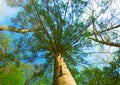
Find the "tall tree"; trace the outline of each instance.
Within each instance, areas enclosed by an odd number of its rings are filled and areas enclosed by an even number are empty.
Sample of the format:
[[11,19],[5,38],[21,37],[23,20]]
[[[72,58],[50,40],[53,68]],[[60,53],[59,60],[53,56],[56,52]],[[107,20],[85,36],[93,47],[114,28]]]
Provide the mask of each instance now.
[[[69,54],[70,54],[78,49],[80,50],[80,47],[81,43],[85,41],[85,36],[88,36],[90,33],[87,28],[92,24],[91,20],[90,21],[89,20],[87,24],[82,21],[81,18],[88,3],[87,1],[79,0],[70,0],[66,1],[58,0],[60,1],[54,0],[27,0],[29,1],[21,0],[11,0],[10,4],[11,4],[14,6],[19,6],[23,8],[21,12],[18,13],[17,18],[13,18],[12,21],[15,25],[16,26],[20,28],[25,28],[23,29],[15,29],[14,27],[10,27],[2,26],[0,28],[2,30],[9,30],[11,31],[24,33],[29,32],[33,32],[34,40],[33,44],[37,45],[33,48],[31,48],[35,51],[45,51],[50,54],[51,59],[53,59],[54,63],[54,80],[53,85],[76,85],[76,83],[69,70],[64,60],[68,61],[71,59],[73,59],[73,57],[69,56],[66,55]],[[11,3],[12,1],[16,3]],[[88,19],[92,19],[90,15],[90,18]],[[98,14],[97,18],[99,16]],[[101,10],[104,11],[106,10]]]
[[[67,2],[63,1],[59,1],[53,0],[54,1],[48,0],[44,1],[33,0],[26,2],[26,4],[22,7],[24,7],[24,11],[19,12],[19,13],[16,20],[15,18],[11,20],[20,27],[26,28],[27,29],[31,29],[35,30],[33,35],[37,40],[38,44],[37,45],[37,49],[40,50],[46,50],[53,56],[50,58],[54,59],[54,80],[53,85],[76,85],[76,83],[69,70],[64,60],[65,58],[70,57],[65,55],[71,52],[70,51],[72,52],[73,48],[77,48],[78,44],[79,43],[80,43],[81,36],[85,34],[86,32],[89,33],[87,30],[87,26],[85,26],[83,22],[80,22],[78,16],[80,17],[83,13],[83,8],[85,8],[87,4],[87,2],[85,1],[74,1],[68,0]],[[15,23],[18,19],[19,24]],[[77,6],[77,10],[76,8]],[[70,81],[72,82],[69,82]]]

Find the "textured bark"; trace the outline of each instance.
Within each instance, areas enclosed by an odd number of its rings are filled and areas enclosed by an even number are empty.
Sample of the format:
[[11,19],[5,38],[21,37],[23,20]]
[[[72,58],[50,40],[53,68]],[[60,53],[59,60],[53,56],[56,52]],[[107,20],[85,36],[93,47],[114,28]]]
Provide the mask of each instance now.
[[64,60],[61,56],[62,55],[58,55],[56,58],[55,62],[54,63],[54,80],[53,85],[77,85],[69,70],[66,65],[66,64]]

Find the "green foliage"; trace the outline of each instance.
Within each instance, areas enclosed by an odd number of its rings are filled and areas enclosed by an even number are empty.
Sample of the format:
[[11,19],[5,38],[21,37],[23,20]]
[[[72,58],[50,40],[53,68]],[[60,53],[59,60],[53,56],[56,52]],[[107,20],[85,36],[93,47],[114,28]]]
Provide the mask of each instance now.
[[0,33],[0,53],[1,57],[3,53],[4,54],[8,52],[10,49],[11,51],[11,39],[10,41],[11,36],[8,37],[4,32],[2,33]]
[[[9,61],[9,62],[4,69],[0,71],[0,85],[21,85],[30,84],[32,80],[32,78],[36,70],[34,66],[32,65],[34,64],[29,64],[29,65],[21,63],[20,63],[19,67],[15,65],[17,64],[16,63],[12,61]],[[31,83],[35,83],[38,79],[39,80],[38,78],[37,80],[33,80],[35,81]],[[31,84],[33,85],[35,84]],[[40,69],[39,70],[40,72]]]
[[7,67],[1,72],[0,73],[0,85],[24,85],[24,77],[21,69],[14,65],[13,66],[11,63],[8,63],[12,65],[10,65]]
[[93,68],[86,68],[82,71],[80,73],[78,77],[78,80],[77,81],[79,85],[119,85],[120,83],[120,75],[118,71],[115,70],[117,69],[113,69],[115,68],[111,65],[113,67],[104,67],[103,70],[100,69],[96,67],[96,68],[91,67]]
[[99,85],[101,81],[100,82],[101,76],[101,71],[97,68],[93,68],[91,69],[87,68],[85,69],[80,73],[80,77],[78,78],[82,78],[78,80],[80,80],[79,83],[81,85]]

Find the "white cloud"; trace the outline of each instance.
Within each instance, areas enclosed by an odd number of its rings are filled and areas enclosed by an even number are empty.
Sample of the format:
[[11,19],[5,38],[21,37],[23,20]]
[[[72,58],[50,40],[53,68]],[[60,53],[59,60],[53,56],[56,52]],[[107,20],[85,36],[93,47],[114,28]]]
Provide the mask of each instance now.
[[19,8],[12,7],[8,6],[7,5],[5,1],[6,0],[0,0],[0,25],[6,25],[11,23],[11,17],[17,16],[16,15],[19,10]]
[[1,0],[0,1],[0,14],[2,11],[1,7],[2,9],[2,4]]

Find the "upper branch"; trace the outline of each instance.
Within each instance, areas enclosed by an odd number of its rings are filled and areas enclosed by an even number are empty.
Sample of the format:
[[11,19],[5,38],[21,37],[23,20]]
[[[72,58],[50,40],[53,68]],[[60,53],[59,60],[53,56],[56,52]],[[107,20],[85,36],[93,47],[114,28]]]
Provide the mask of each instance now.
[[100,40],[93,38],[89,38],[91,39],[96,42],[97,42],[107,45],[111,46],[120,47],[120,43],[110,42]]

